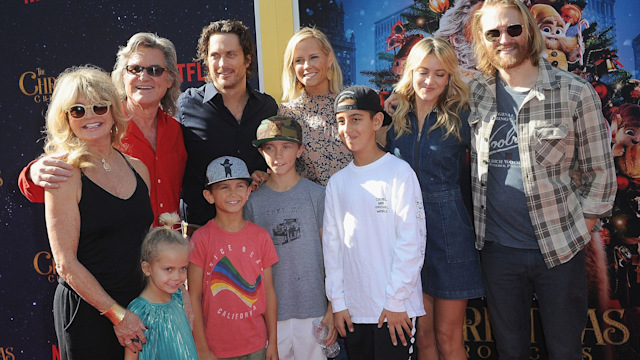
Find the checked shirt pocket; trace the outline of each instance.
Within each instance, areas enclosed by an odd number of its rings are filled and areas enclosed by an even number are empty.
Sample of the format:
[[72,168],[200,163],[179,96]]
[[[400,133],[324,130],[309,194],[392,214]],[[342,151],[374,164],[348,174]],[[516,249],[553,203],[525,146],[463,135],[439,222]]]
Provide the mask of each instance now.
[[568,128],[566,124],[550,124],[541,126],[535,128],[534,132],[536,140],[535,149],[535,158],[537,163],[541,166],[547,167],[555,165],[565,157],[566,147],[565,139],[568,134]]

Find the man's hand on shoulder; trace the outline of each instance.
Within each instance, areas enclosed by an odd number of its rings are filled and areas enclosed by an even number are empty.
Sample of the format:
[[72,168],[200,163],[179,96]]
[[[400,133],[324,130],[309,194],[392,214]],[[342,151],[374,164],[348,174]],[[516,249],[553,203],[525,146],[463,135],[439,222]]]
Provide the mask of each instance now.
[[66,153],[62,154],[59,154],[44,156],[32,164],[28,173],[30,180],[36,185],[48,189],[55,189],[59,187],[59,183],[67,181],[72,175],[73,166],[65,162],[67,155]]

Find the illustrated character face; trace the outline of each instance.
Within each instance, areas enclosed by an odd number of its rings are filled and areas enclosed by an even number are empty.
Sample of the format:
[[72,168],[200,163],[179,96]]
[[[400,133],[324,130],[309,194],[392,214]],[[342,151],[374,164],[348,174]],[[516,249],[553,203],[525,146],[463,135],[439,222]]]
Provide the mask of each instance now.
[[640,126],[626,126],[618,129],[615,136],[615,143],[627,147],[632,145],[636,145],[640,144]]
[[545,39],[548,48],[554,49],[558,49],[560,45],[559,42],[559,37],[565,37],[566,32],[565,28],[566,22],[562,18],[554,17],[548,17],[538,24],[538,25],[542,33],[545,37]]
[[406,62],[407,56],[400,58],[394,58],[392,67],[391,71],[394,75],[399,76],[401,76],[404,70],[404,69]]
[[[580,52],[578,45],[578,38],[572,36],[566,37],[566,31],[570,24],[550,5],[539,3],[531,7],[531,12],[534,17],[543,37],[544,37],[546,48],[550,50],[558,50],[564,52],[569,63],[573,63],[579,60]],[[567,10],[565,15],[569,17],[571,11]]]

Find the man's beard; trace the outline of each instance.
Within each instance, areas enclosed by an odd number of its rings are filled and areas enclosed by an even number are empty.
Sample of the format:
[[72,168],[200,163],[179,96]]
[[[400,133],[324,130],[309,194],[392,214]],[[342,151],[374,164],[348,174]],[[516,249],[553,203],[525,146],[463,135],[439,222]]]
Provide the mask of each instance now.
[[[514,43],[507,46],[498,45],[500,46],[488,49],[489,51],[489,59],[491,63],[495,68],[500,69],[507,70],[518,66],[525,62],[528,57],[528,48],[524,48],[518,43]],[[510,56],[499,56],[500,51],[499,50],[506,47],[513,47],[515,50],[515,54]]]

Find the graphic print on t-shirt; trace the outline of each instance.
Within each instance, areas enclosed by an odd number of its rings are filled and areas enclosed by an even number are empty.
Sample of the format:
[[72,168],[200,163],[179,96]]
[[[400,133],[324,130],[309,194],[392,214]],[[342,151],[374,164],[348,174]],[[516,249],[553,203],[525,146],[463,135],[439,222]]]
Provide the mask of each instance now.
[[282,245],[291,242],[300,238],[301,234],[301,228],[299,220],[297,218],[293,219],[286,219],[281,223],[277,224],[272,230],[273,237],[272,238],[274,245]]
[[516,91],[506,85],[499,79],[496,86],[497,104],[497,112],[490,139],[489,170],[487,181],[487,218],[485,234],[485,240],[499,242],[503,245],[517,248],[532,249],[537,247],[536,237],[530,217],[524,187],[518,143],[518,113],[530,91]]
[[[518,152],[518,141],[516,120],[514,114],[498,112],[490,140],[490,167],[499,167],[503,168],[520,167]],[[496,155],[500,153],[500,157]]]
[[229,259],[225,255],[215,266],[212,273],[211,284],[211,290],[214,297],[221,291],[228,290],[240,298],[248,307],[252,307],[254,303],[258,300],[258,287],[261,281],[261,275],[259,274],[254,283],[251,284],[243,278],[235,268]]

